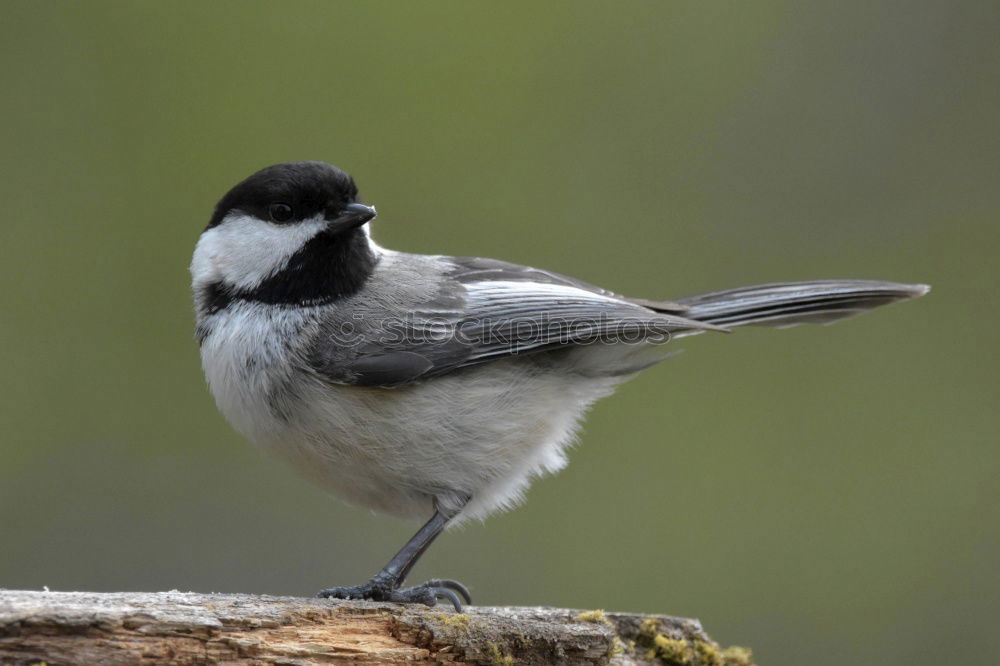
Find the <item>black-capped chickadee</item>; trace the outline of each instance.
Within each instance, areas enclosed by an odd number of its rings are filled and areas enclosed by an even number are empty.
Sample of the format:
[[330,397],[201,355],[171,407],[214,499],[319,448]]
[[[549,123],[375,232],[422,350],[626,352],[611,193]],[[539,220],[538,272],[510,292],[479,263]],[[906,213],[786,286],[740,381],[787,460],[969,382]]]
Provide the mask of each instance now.
[[470,594],[457,580],[432,580],[408,589],[400,587],[417,560],[446,526],[516,506],[533,478],[560,470],[566,463],[566,451],[587,408],[637,372],[665,358],[669,338],[750,324],[785,326],[806,322],[824,323],[928,292],[929,287],[859,279],[766,284],[665,301],[629,298],[553,272],[491,259],[409,254],[384,249],[371,240],[368,225],[376,209],[361,203],[350,175],[322,162],[295,162],[264,168],[234,187],[221,199],[197,244],[191,266],[198,338],[205,374],[220,410],[239,432],[327,490],[351,503],[403,517],[432,517],[383,569],[364,585],[323,590],[319,597],[425,603],[447,598],[458,610]]

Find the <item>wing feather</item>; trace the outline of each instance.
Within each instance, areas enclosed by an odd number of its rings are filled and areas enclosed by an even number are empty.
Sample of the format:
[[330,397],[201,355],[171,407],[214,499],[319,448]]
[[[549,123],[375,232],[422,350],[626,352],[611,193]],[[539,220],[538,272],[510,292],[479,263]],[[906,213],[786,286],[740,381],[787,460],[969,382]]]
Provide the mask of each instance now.
[[[366,386],[401,386],[501,358],[599,342],[666,342],[673,332],[710,329],[718,327],[640,305],[602,289],[554,273],[494,260],[471,258],[441,258],[448,264],[434,298],[401,303],[391,322],[381,321],[381,330],[367,330],[363,343],[343,353],[314,353],[313,367],[331,381]],[[393,335],[384,335],[391,328]]]

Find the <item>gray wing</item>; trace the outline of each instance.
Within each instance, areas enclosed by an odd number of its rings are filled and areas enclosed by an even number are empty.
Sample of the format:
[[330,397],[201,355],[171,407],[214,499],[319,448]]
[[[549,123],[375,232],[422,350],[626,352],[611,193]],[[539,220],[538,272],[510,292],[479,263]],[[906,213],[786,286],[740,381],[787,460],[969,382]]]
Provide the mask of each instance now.
[[[674,332],[718,328],[670,313],[683,307],[664,302],[641,304],[579,281],[555,273],[489,259],[441,257],[435,259],[440,270],[432,290],[422,290],[422,297],[393,301],[375,313],[369,309],[363,323],[364,333],[355,344],[346,345],[323,331],[317,339],[309,364],[329,381],[352,385],[389,387],[410,384],[501,358],[599,342],[665,342]],[[414,255],[402,255],[412,261],[426,261]]]
[[578,279],[551,271],[514,264],[494,259],[471,257],[448,257],[459,268],[453,277],[460,282],[495,280],[504,281],[527,281],[546,284],[554,284],[575,287],[585,291],[610,297],[660,312],[676,314],[685,314],[687,306],[674,301],[644,299],[624,296]]

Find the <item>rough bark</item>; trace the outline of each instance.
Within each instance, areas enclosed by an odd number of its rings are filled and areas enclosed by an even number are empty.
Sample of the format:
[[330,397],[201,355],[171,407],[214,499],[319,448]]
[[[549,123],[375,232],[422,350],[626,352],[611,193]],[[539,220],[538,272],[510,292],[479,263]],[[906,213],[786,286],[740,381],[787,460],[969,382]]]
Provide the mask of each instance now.
[[211,664],[385,664],[403,662],[502,664],[614,664],[657,663],[723,666],[749,666],[750,653],[740,648],[721,649],[709,639],[696,619],[546,608],[471,607],[460,615],[445,607],[429,608],[370,602],[348,602],[300,598],[184,593],[109,593],[0,591],[0,664]]

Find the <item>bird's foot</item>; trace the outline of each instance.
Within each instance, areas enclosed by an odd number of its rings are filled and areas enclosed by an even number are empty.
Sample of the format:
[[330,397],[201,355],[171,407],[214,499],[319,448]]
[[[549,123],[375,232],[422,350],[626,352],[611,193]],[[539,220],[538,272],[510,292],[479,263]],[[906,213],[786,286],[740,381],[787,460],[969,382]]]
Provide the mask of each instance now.
[[435,606],[438,599],[446,599],[452,604],[456,612],[461,612],[463,598],[466,604],[471,604],[471,596],[467,588],[460,582],[447,579],[431,579],[419,585],[407,588],[397,588],[392,582],[383,580],[376,577],[364,584],[359,586],[329,588],[319,592],[316,597],[352,600],[362,600],[383,601],[399,603],[421,603],[427,606]]

